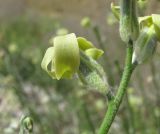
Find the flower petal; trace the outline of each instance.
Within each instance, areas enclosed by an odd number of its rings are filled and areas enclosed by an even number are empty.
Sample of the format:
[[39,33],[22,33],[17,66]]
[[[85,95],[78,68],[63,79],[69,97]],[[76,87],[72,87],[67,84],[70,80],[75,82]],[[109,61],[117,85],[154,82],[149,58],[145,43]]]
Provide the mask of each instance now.
[[53,65],[51,65],[52,66],[51,69],[48,69],[48,65],[52,62],[52,64],[53,64],[54,54],[54,47],[51,47],[47,49],[42,61],[41,64],[42,69],[43,69],[53,78],[55,78],[55,73],[53,67]]
[[74,73],[78,70],[80,62],[80,57],[78,44],[77,39],[74,33],[66,35],[62,36],[59,36],[54,38],[54,48],[55,55],[54,59],[55,71],[56,78],[59,79],[64,75],[70,78],[72,77]]

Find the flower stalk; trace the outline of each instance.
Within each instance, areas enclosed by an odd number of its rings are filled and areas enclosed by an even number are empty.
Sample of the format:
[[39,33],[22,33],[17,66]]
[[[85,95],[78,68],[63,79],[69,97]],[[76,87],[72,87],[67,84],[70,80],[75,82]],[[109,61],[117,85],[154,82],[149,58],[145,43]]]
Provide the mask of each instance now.
[[133,45],[133,43],[131,40],[128,44],[127,48],[125,64],[124,70],[121,81],[119,86],[118,91],[115,97],[110,101],[109,102],[108,109],[103,121],[100,128],[99,133],[100,134],[107,134],[112,123],[116,115],[122,100],[127,88],[129,81],[131,77],[131,75],[134,69],[134,66],[132,64]]

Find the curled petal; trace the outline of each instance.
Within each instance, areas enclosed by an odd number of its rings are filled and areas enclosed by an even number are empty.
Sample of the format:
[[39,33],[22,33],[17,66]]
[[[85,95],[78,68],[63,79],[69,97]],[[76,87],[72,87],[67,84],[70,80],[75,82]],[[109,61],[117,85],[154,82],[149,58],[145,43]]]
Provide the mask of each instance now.
[[[55,74],[53,66],[54,52],[54,47],[51,47],[47,49],[42,61],[41,64],[42,69],[43,69],[53,78],[55,78]],[[48,67],[51,62],[52,64],[50,70]]]
[[73,34],[70,34],[62,36],[58,36],[54,38],[54,50],[55,54],[54,58],[55,74],[57,79],[59,79],[64,76],[64,77],[71,78],[76,71],[78,70],[80,62],[80,57],[78,43],[75,34],[71,33]]

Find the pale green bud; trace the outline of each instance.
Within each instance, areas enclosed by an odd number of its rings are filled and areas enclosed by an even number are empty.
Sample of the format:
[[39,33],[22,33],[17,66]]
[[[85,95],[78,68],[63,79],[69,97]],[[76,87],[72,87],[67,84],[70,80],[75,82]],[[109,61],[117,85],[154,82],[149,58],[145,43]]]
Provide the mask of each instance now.
[[151,27],[147,28],[147,27],[143,29],[142,30],[140,34],[140,35],[135,43],[135,47],[133,55],[132,62],[133,64],[137,63],[135,64],[140,64],[148,60],[153,54],[157,45],[157,38],[154,30],[154,26],[152,25]]
[[78,74],[80,79],[83,83],[85,86],[86,84],[89,89],[97,91],[105,95],[108,95],[109,91],[109,86],[106,78],[105,73],[101,65],[99,64],[93,59],[86,55],[81,51],[81,59],[80,66]]
[[84,17],[81,21],[81,26],[85,28],[89,28],[91,25],[91,21],[89,17]]
[[31,117],[27,116],[26,116],[22,118],[20,124],[20,133],[18,134],[24,134],[25,132],[29,132],[29,133],[33,132],[33,119]]
[[131,40],[134,41],[136,40],[139,34],[139,30],[138,19],[136,13],[136,2],[138,1],[134,0],[121,0],[120,3],[120,35],[122,40],[127,43]]

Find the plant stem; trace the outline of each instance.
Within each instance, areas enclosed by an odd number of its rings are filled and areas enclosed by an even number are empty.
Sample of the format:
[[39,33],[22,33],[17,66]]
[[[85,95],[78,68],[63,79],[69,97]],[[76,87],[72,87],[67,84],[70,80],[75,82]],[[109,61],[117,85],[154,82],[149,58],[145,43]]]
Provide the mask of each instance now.
[[108,109],[103,121],[100,128],[99,133],[100,134],[107,134],[112,123],[116,115],[122,100],[127,88],[130,78],[135,66],[132,66],[132,61],[133,47],[133,43],[131,40],[128,44],[127,49],[125,63],[124,71],[122,76],[120,84],[116,95],[115,98],[114,98],[110,101],[109,102]]

